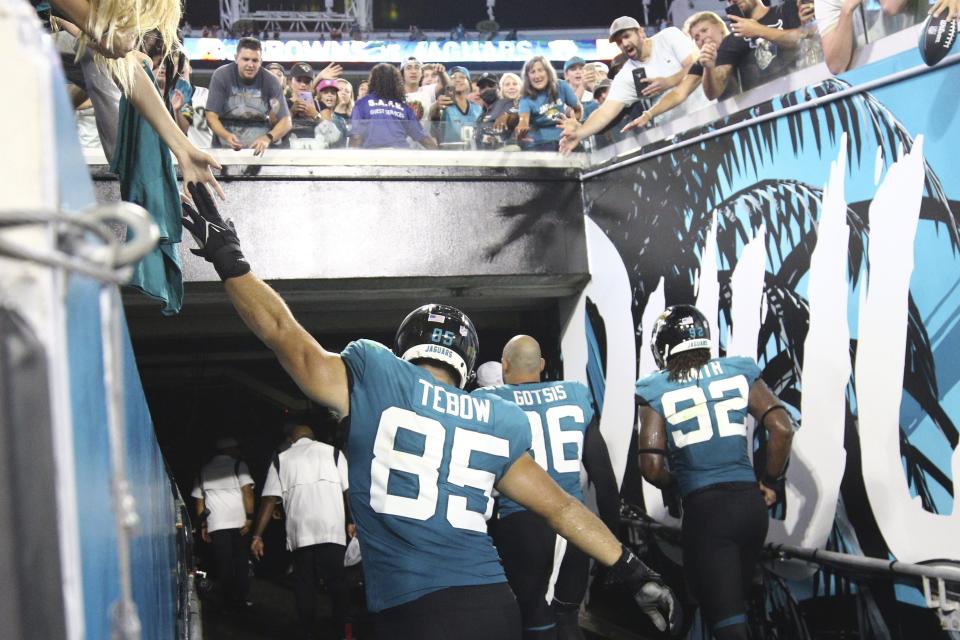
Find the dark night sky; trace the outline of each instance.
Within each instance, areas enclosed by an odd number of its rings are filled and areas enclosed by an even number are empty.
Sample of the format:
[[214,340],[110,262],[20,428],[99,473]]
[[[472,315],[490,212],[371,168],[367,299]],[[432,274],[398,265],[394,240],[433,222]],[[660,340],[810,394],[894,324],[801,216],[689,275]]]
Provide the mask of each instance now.
[[[590,27],[606,25],[619,15],[632,15],[642,20],[642,4],[640,0],[528,0],[497,0],[495,10],[496,19],[503,29],[512,29]],[[486,0],[373,0],[375,28],[406,31],[411,23],[426,29],[450,29],[460,21],[470,30],[479,21],[487,19]],[[218,3],[207,0],[186,0],[187,20],[194,25],[218,23]],[[250,0],[250,10],[281,9],[320,10],[323,5],[322,0]],[[651,13],[654,18],[665,14],[665,0],[652,0]],[[335,9],[342,10],[342,0],[336,0]]]

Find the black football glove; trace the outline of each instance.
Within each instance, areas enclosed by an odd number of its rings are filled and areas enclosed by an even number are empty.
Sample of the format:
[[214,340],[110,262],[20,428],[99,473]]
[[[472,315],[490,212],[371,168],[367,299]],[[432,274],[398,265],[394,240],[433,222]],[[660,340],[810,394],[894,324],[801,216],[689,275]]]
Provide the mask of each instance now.
[[190,251],[196,255],[202,257],[213,265],[221,279],[225,280],[229,278],[242,276],[250,271],[250,266],[241,252],[239,241],[232,223],[223,219],[219,213],[208,190],[204,186],[189,182],[188,189],[197,209],[186,203],[182,204],[183,212],[182,223],[195,239],[198,248]]
[[609,570],[605,581],[607,585],[623,584],[633,592],[634,599],[645,614],[660,631],[668,631],[674,635],[680,632],[682,624],[682,612],[680,604],[672,590],[665,584],[659,574],[650,569],[627,547],[623,545],[621,557]]

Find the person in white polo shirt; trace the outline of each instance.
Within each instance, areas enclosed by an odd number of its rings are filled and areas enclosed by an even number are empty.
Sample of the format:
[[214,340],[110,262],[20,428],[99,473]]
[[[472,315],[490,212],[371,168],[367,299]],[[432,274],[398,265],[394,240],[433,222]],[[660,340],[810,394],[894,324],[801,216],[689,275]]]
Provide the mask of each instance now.
[[247,466],[240,458],[239,444],[235,438],[225,437],[216,441],[217,454],[204,466],[195,482],[191,495],[196,501],[196,512],[200,518],[202,539],[213,546],[219,581],[225,606],[241,609],[251,606],[247,598],[249,590],[249,573],[246,537],[252,525],[254,503],[253,482]]
[[[610,27],[609,41],[615,43],[627,60],[613,80],[605,101],[582,125],[571,118],[563,122],[563,134],[560,144],[560,151],[565,154],[574,150],[583,139],[601,131],[617,118],[624,107],[629,107],[641,99],[653,97],[679,84],[698,58],[699,52],[692,39],[675,27],[669,27],[648,38],[635,18],[624,16],[615,20]],[[699,86],[685,101],[671,112],[674,117],[700,109],[710,103]]]
[[250,548],[257,560],[265,555],[262,535],[269,523],[277,503],[282,501],[286,514],[287,547],[293,554],[294,595],[303,638],[311,638],[316,621],[316,590],[321,579],[326,586],[331,599],[336,638],[343,637],[348,607],[348,591],[344,569],[344,556],[347,538],[356,536],[356,527],[352,524],[346,493],[349,486],[347,462],[344,456],[332,446],[315,440],[310,426],[299,424],[290,432],[291,446],[276,456],[268,469],[255,531]]

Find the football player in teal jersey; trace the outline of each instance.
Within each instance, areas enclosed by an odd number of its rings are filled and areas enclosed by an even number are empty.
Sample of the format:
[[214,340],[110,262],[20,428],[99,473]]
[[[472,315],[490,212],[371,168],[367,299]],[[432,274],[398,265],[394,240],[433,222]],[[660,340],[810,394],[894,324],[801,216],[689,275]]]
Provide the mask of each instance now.
[[[601,519],[613,530],[619,520],[619,491],[589,389],[580,383],[568,381],[540,382],[545,365],[539,343],[531,336],[519,335],[508,341],[502,352],[503,385],[478,389],[473,395],[492,394],[514,403],[524,410],[529,422],[533,458],[565,491],[582,502],[581,465],[595,487]],[[498,499],[497,519],[490,527],[509,582],[519,602],[525,640],[540,640],[581,637],[579,629],[579,608],[587,588],[589,558],[576,548],[567,547],[559,567],[554,566],[557,537],[544,520],[505,495]],[[550,580],[555,569],[557,573],[552,604],[546,598]]]
[[[644,478],[662,489],[678,488],[683,507],[682,540],[685,575],[716,640],[745,640],[749,638],[745,598],[768,530],[767,507],[773,505],[781,492],[795,424],[787,410],[764,382],[756,362],[746,357],[710,358],[710,324],[699,310],[687,304],[668,307],[658,318],[652,331],[651,346],[660,371],[636,382],[636,393],[640,411],[640,464]],[[765,467],[759,484],[748,454],[746,416],[748,411],[767,432]]]
[[526,415],[517,407],[496,397],[473,397],[462,390],[472,373],[478,346],[476,331],[464,313],[444,305],[426,305],[409,314],[398,330],[393,352],[373,341],[355,341],[340,354],[326,351],[294,318],[279,295],[251,272],[233,228],[221,218],[207,189],[189,184],[194,206],[184,205],[184,225],[196,239],[195,253],[212,262],[242,320],[277,356],[281,364],[308,397],[350,420],[346,454],[350,461],[350,500],[364,557],[367,599],[380,638],[398,640],[479,640],[520,639],[519,611],[484,525],[492,512],[494,489],[543,517],[553,529],[610,569],[610,581],[627,585],[640,603],[656,607],[657,614],[677,631],[681,617],[673,593],[580,502],[562,490],[527,453],[532,443]]

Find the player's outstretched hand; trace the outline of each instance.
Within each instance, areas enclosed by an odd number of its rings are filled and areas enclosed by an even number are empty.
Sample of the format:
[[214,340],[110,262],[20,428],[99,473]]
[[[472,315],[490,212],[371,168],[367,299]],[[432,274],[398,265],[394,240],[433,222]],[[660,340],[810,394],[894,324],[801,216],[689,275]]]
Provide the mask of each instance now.
[[675,595],[658,574],[645,565],[633,552],[624,546],[621,556],[617,563],[610,568],[606,579],[607,585],[623,584],[633,592],[633,598],[659,631],[668,631],[674,635],[680,633],[683,619],[681,606]]
[[193,235],[198,248],[190,250],[195,254],[202,257],[213,265],[221,279],[242,276],[251,270],[241,251],[238,237],[232,224],[221,217],[207,188],[196,183],[188,183],[187,187],[194,204],[183,202],[183,225]]

